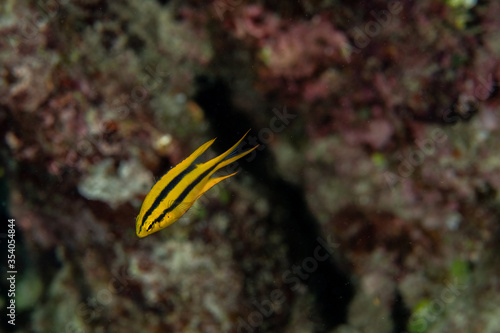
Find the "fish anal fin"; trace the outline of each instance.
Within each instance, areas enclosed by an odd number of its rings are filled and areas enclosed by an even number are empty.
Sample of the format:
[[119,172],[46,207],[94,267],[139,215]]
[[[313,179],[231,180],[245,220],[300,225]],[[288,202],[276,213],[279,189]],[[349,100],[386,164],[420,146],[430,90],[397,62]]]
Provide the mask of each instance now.
[[200,196],[218,183],[238,173],[239,172],[234,172],[234,173],[227,175],[214,178],[210,178],[201,191]]

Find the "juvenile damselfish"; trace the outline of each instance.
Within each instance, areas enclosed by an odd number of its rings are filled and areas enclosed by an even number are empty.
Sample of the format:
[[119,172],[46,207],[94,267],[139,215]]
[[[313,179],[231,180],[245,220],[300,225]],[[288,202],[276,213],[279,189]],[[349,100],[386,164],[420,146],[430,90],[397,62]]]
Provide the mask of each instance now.
[[211,146],[215,139],[209,141],[201,146],[187,158],[171,169],[155,184],[147,195],[143,203],[139,214],[136,219],[136,232],[139,237],[144,237],[162,229],[168,226],[180,218],[194,203],[199,197],[219,182],[236,174],[237,172],[232,173],[228,175],[217,177],[211,177],[216,171],[241,158],[253,151],[258,145],[241,153],[239,148],[241,143],[248,133],[248,131],[237,143],[224,153],[204,163],[198,163],[199,157]]

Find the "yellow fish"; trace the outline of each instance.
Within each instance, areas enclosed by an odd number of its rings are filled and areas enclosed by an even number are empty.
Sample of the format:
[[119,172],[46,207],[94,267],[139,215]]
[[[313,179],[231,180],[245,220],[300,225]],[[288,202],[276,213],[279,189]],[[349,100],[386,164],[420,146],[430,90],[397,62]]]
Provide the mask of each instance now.
[[201,146],[187,158],[171,169],[155,184],[147,195],[143,203],[139,214],[136,219],[136,232],[139,237],[144,237],[160,230],[168,226],[180,218],[194,203],[199,197],[219,182],[236,174],[237,172],[224,176],[218,177],[211,177],[216,171],[243,157],[258,147],[256,146],[239,154],[238,147],[248,133],[248,131],[237,143],[224,153],[204,163],[196,164],[198,157],[206,151],[211,146],[215,139],[210,140]]

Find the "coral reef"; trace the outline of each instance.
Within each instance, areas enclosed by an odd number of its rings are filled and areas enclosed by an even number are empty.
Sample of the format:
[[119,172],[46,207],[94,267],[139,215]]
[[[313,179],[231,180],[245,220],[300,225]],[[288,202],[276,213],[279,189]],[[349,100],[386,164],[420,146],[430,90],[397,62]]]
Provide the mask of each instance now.
[[[402,1],[358,3],[310,0],[283,4],[269,1],[153,1],[57,0],[49,2],[5,0],[0,6],[0,179],[3,213],[16,219],[17,291],[17,324],[14,328],[2,319],[2,330],[21,332],[439,332],[500,332],[498,280],[500,162],[499,158],[500,4],[493,1]],[[209,139],[217,136],[215,151],[241,134],[252,127],[247,144],[261,146],[233,169],[241,173],[206,193],[180,221],[156,234],[140,240],[135,234],[135,218],[145,196],[157,178]],[[2,292],[0,305],[10,301]]]

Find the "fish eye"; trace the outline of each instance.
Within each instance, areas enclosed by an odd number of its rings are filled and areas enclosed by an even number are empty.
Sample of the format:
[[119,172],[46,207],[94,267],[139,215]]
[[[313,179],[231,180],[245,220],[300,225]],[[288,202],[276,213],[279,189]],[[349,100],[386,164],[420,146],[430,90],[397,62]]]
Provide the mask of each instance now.
[[156,223],[152,223],[147,229],[148,232],[152,230]]

